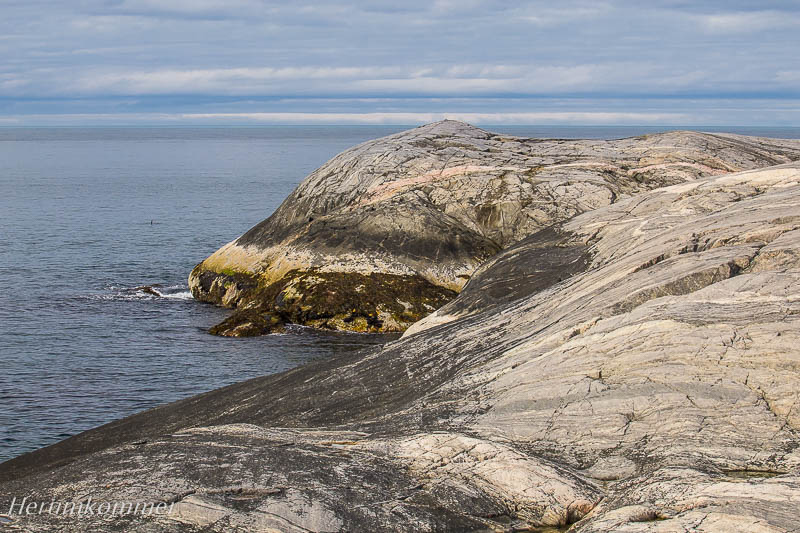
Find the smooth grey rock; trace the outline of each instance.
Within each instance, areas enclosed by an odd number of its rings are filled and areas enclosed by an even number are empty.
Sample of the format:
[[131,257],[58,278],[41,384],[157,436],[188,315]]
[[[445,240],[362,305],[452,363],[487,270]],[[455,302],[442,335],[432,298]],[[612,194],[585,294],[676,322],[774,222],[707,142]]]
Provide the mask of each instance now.
[[[675,132],[617,140],[557,140],[527,139],[495,134],[455,121],[443,121],[361,144],[338,155],[307,177],[270,217],[207,258],[193,270],[189,284],[195,298],[229,307],[263,307],[265,312],[275,312],[274,302],[254,289],[279,282],[298,271],[392,275],[419,278],[457,293],[484,261],[523,238],[553,224],[653,188],[690,181],[700,177],[762,167],[800,159],[800,141],[689,132]],[[408,302],[408,295],[389,295],[357,316],[366,320],[401,302]],[[323,327],[364,330],[362,322],[333,312]],[[387,326],[376,329],[405,330],[411,322],[384,311]],[[319,325],[299,316],[285,316],[286,320]],[[312,306],[315,315],[326,315],[327,308]]]
[[[797,530],[800,495],[800,230],[800,163],[762,169],[702,178],[646,192],[588,212],[523,239],[479,269],[456,299],[409,329],[402,338],[380,348],[319,361],[284,373],[250,380],[126,418],[0,465],[0,511],[15,494],[36,498],[174,501],[181,512],[170,517],[71,520],[42,515],[16,519],[15,526],[32,532],[66,528],[76,531],[302,531],[499,531],[572,524],[571,532],[631,531],[768,532]],[[559,261],[566,261],[565,276],[554,275]]]

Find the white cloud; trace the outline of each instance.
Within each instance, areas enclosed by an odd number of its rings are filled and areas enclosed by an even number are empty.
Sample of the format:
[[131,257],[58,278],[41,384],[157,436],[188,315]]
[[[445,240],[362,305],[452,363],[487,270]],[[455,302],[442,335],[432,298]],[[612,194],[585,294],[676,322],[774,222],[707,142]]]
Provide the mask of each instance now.
[[751,33],[765,30],[800,26],[800,17],[796,14],[777,11],[750,11],[746,12],[732,12],[697,16],[701,25],[711,32],[718,33]]
[[468,10],[473,10],[481,6],[481,0],[434,0],[431,6],[431,9],[434,13],[446,15],[453,13],[459,13]]
[[650,123],[675,123],[689,119],[688,115],[677,113],[574,112],[472,113],[468,112],[432,113],[391,112],[381,113],[227,113],[183,114],[181,118],[198,121],[207,120],[244,120],[263,123],[284,124],[327,123],[331,124],[348,123],[379,124],[422,124],[447,119],[459,120],[479,124],[541,124],[554,123],[593,124]]
[[629,87],[642,86],[657,75],[661,83],[679,86],[695,80],[699,73],[692,73],[684,78],[672,72],[654,71],[650,65],[624,64],[559,66],[493,65],[467,64],[419,69],[415,66],[365,67],[331,67],[315,66],[278,68],[268,67],[244,67],[220,69],[173,69],[77,73],[69,72],[58,88],[80,94],[212,94],[238,95],[309,94],[316,91],[332,94],[366,94],[389,93],[453,95],[527,93],[540,94],[562,90],[580,91],[614,86],[624,79],[630,80]]
[[614,8],[610,3],[597,0],[592,2],[579,2],[572,5],[550,6],[537,4],[524,6],[517,9],[516,17],[537,27],[544,27],[568,24],[573,24],[578,20],[596,18],[607,14]]
[[396,68],[344,67],[292,67],[282,68],[260,67],[241,67],[224,69],[197,69],[183,70],[173,69],[86,74],[74,82],[73,88],[80,91],[101,91],[158,94],[176,92],[189,92],[193,93],[213,90],[238,93],[268,87],[268,83],[278,81],[335,79],[353,79],[400,74],[401,70]]
[[147,13],[154,14],[165,13],[180,13],[189,15],[208,14],[216,14],[227,13],[240,15],[244,12],[263,10],[264,3],[256,0],[124,0],[121,4],[114,6],[113,10],[124,12]]
[[13,91],[18,90],[28,85],[28,81],[23,79],[8,79],[4,80],[0,80],[0,91],[8,90],[9,91]]
[[778,82],[800,82],[800,70],[795,70],[793,71],[780,71],[776,73],[775,80]]
[[59,124],[214,124],[367,124],[424,124],[446,119],[459,120],[475,124],[505,124],[509,125],[550,124],[576,124],[580,125],[603,124],[684,124],[691,116],[685,114],[655,112],[651,113],[601,112],[502,112],[498,113],[446,112],[384,112],[362,113],[276,113],[134,113],[122,114],[84,113],[16,116],[0,118],[0,122],[60,125]]
[[[764,119],[744,112],[761,95],[761,106],[791,99],[800,89],[796,57],[800,42],[800,10],[788,0],[753,2],[742,0],[659,0],[647,3],[624,0],[582,0],[507,2],[500,0],[405,0],[297,0],[80,0],[72,3],[49,0],[2,0],[0,25],[0,95],[12,112],[157,111],[225,112],[264,111],[362,112],[450,110],[478,111],[644,111],[643,98],[677,98],[676,103],[655,105],[659,111],[683,104],[702,111],[705,99],[730,97],[733,102],[726,114],[750,122]],[[609,98],[632,98],[630,106],[604,107]],[[564,105],[553,109],[539,104],[542,98],[560,98]],[[586,101],[600,102],[600,107],[586,109]]]
[[70,26],[78,32],[89,32],[111,36],[122,31],[142,31],[154,27],[155,22],[152,18],[137,16],[107,15],[98,15],[76,18],[70,21]]

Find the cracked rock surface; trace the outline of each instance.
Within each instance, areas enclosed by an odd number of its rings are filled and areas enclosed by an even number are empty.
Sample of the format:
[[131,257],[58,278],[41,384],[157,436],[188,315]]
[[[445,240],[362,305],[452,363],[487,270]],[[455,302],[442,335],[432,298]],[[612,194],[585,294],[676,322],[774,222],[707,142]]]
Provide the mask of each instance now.
[[701,177],[633,195],[530,234],[481,265],[457,297],[410,328],[402,338],[378,348],[320,361],[283,373],[239,383],[120,420],[0,465],[0,510],[7,509],[12,495],[37,500],[154,501],[175,504],[169,516],[70,519],[47,514],[16,518],[5,528],[29,531],[510,531],[554,527],[576,532],[797,532],[800,475],[800,162],[759,169]]
[[[332,329],[363,331],[402,331],[443,303],[442,287],[450,292],[445,299],[452,299],[482,263],[510,245],[546,227],[647,190],[710,176],[800,160],[800,142],[796,141],[680,131],[618,140],[559,140],[527,139],[494,134],[457,121],[443,121],[361,144],[338,155],[306,178],[271,216],[197,265],[188,282],[195,298],[228,307],[279,315],[281,320]],[[323,272],[329,278],[306,291],[297,291],[293,280],[303,276],[318,279]],[[389,276],[396,279],[395,287],[416,284],[413,294],[400,290],[380,291]],[[346,288],[352,284],[366,286],[361,296]],[[362,279],[381,275],[383,279],[374,283]]]

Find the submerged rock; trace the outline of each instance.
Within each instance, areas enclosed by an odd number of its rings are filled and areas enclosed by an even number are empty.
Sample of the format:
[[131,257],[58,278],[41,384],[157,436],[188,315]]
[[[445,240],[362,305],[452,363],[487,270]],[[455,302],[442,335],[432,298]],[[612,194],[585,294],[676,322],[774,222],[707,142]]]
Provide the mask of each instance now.
[[126,501],[175,503],[172,515],[112,517],[14,516],[14,525],[27,531],[272,531],[515,531],[555,527],[581,533],[692,531],[713,533],[796,530],[800,491],[800,162],[758,170],[701,178],[647,192],[586,213],[522,239],[482,266],[456,298],[383,347],[321,360],[287,372],[246,381],[120,420],[0,465],[0,509],[8,509],[13,496],[39,501]]
[[154,287],[158,286],[147,285],[142,286],[138,286],[133,289],[134,291],[138,291],[155,296],[164,296]]
[[262,335],[272,333],[280,333],[284,331],[284,323],[278,315],[270,314],[264,314],[254,310],[245,309],[236,311],[229,317],[222,322],[209,329],[209,333],[220,336],[233,337],[249,337]]
[[[305,179],[274,214],[204,260],[192,271],[189,282],[194,298],[232,308],[257,307],[274,312],[271,302],[259,299],[272,284],[286,285],[295,273],[399,276],[414,281],[420,290],[423,280],[457,294],[483,262],[527,236],[586,211],[609,205],[639,192],[709,176],[789,162],[800,157],[800,142],[693,132],[675,132],[618,140],[539,140],[493,134],[457,121],[443,121],[361,144],[338,155]],[[357,321],[326,307],[328,300],[304,296],[310,307],[289,320],[336,329],[391,331],[407,328],[413,321],[390,311],[400,300],[411,304],[416,318],[431,298],[438,301],[444,293],[426,289],[422,301],[410,301],[408,291],[367,294],[371,307],[360,307]],[[319,283],[332,283],[332,288],[314,290],[334,293],[342,277],[333,275]],[[378,327],[368,318],[390,314]],[[332,301],[337,307],[344,297],[340,294]],[[402,291],[402,282],[392,285]]]

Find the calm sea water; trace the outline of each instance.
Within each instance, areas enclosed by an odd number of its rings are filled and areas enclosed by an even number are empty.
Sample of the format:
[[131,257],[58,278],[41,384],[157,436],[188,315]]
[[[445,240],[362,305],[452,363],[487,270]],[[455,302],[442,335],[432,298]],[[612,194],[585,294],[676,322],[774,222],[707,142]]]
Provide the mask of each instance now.
[[[185,278],[196,263],[270,214],[307,174],[337,153],[359,142],[406,129],[402,126],[267,127],[143,128],[0,128],[0,318],[0,461],[141,410],[256,376],[282,371],[308,361],[390,340],[388,336],[324,333],[298,327],[289,333],[249,339],[222,339],[204,332],[228,312],[191,300]],[[665,130],[661,128],[613,127],[492,127],[494,131],[531,136],[573,138],[611,138]],[[726,128],[741,133],[800,139],[800,128]],[[162,296],[153,296],[135,288],[155,284]]]

